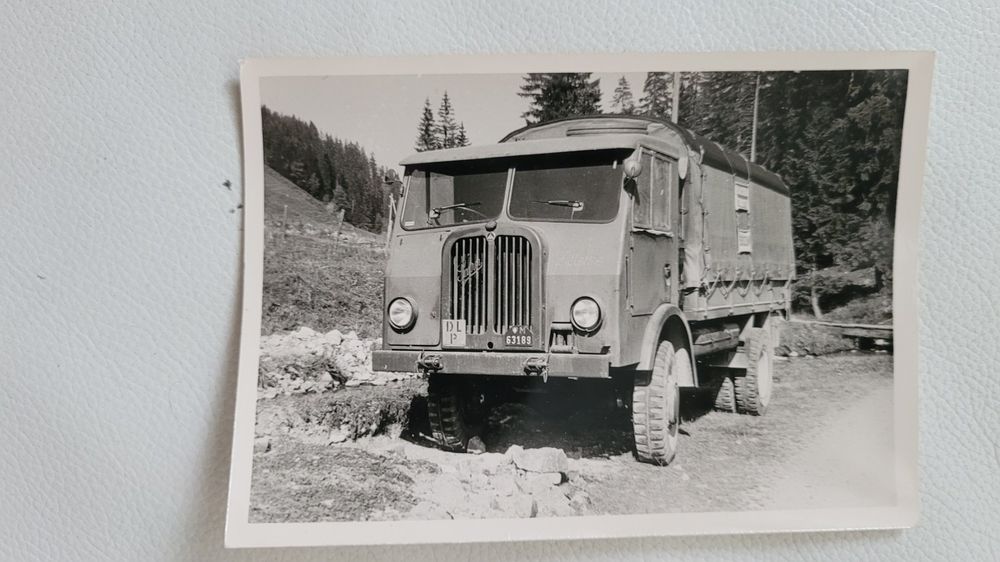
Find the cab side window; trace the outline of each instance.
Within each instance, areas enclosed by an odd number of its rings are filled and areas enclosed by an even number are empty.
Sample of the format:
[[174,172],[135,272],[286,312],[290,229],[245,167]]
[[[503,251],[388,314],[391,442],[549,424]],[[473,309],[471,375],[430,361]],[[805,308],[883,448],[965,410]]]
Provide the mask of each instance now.
[[671,202],[672,184],[671,163],[665,159],[645,153],[642,158],[643,171],[636,181],[636,193],[633,203],[633,226],[637,228],[665,232],[671,232]]
[[670,217],[672,184],[671,164],[667,160],[657,157],[653,159],[651,170],[651,190],[652,212],[651,226],[655,230],[668,233],[672,230]]
[[633,200],[633,227],[647,229],[652,228],[652,216],[651,181],[652,173],[651,168],[652,158],[649,153],[642,154],[642,172],[636,179],[635,192]]

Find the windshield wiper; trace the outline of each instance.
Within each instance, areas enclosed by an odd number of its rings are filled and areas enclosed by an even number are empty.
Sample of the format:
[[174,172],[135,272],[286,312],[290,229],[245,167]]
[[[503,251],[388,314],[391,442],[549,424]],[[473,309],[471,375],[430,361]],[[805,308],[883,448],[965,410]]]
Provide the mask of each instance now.
[[568,207],[574,209],[575,211],[582,210],[585,204],[581,201],[573,200],[534,200],[531,202],[546,204],[556,206]]
[[438,219],[443,211],[455,210],[458,209],[469,210],[486,219],[490,217],[472,207],[481,205],[481,202],[471,202],[469,203],[460,203],[432,208],[428,213],[428,221]]

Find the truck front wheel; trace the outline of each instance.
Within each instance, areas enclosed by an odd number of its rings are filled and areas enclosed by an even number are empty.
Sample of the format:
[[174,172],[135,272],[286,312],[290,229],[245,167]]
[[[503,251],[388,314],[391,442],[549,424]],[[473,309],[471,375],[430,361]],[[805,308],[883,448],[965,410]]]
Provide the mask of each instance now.
[[479,394],[475,392],[474,387],[455,375],[430,374],[429,378],[427,404],[428,410],[428,419],[433,439],[440,448],[450,451],[465,452],[470,439],[478,435],[482,424],[482,405],[479,400]]
[[678,442],[680,419],[680,394],[678,381],[691,370],[690,357],[685,349],[676,349],[670,341],[663,341],[658,346],[649,382],[636,380],[633,387],[632,416],[636,454],[640,461],[660,465],[668,465],[676,455]]

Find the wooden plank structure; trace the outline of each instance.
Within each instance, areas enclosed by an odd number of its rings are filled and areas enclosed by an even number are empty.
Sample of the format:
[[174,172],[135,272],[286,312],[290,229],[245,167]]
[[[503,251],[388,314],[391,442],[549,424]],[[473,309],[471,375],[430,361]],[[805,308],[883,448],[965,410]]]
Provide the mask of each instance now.
[[891,343],[893,339],[893,329],[892,325],[879,325],[814,321],[790,320],[790,322],[814,326],[822,328],[842,336],[858,339],[873,340],[881,339]]

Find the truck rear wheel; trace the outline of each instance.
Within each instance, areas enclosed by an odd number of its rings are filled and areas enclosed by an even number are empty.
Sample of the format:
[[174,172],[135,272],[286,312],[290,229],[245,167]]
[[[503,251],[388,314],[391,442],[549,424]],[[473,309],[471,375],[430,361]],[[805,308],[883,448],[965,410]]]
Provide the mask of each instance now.
[[433,439],[439,447],[445,450],[464,453],[470,439],[480,433],[482,418],[481,407],[471,385],[453,375],[430,374],[429,378],[427,402],[429,423]]
[[745,376],[734,377],[734,384],[736,408],[739,413],[759,416],[764,414],[770,402],[773,386],[773,348],[768,328],[749,328],[745,346],[748,365]]
[[735,391],[733,378],[727,375],[723,375],[718,379],[714,403],[714,409],[718,411],[723,411],[729,413],[736,413]]
[[691,370],[690,357],[685,349],[675,349],[671,342],[663,341],[658,346],[649,383],[640,384],[638,380],[633,385],[632,416],[636,454],[639,461],[660,465],[668,465],[676,455],[678,442],[680,419],[680,393],[678,381]]

